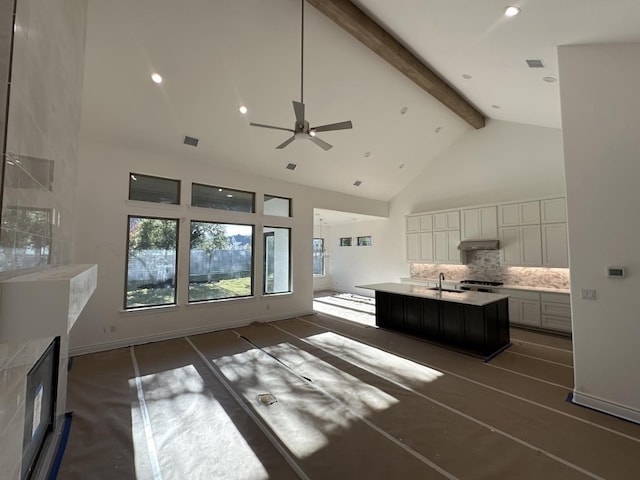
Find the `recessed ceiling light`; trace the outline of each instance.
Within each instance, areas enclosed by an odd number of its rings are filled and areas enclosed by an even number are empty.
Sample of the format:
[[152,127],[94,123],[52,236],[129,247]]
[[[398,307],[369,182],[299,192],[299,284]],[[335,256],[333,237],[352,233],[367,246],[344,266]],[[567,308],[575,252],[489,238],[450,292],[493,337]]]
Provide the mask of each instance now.
[[151,74],[151,78],[153,82],[157,84],[161,84],[163,81],[163,77],[158,73],[155,72]]
[[547,77],[543,77],[543,81],[547,82],[548,83],[552,83],[557,82],[557,78],[549,76],[545,76]]
[[505,16],[509,17],[513,17],[519,14],[521,10],[518,7],[514,6],[509,6],[505,8]]
[[240,105],[239,108],[239,112],[244,115],[245,114],[248,112],[248,108],[244,105]]
[[371,154],[371,152],[365,152],[364,155],[364,157],[369,157]]
[[409,107],[405,106],[401,108],[400,113],[404,115],[408,110],[408,108]]
[[442,128],[443,127],[439,126],[435,128],[435,133],[439,133],[442,129]]
[[362,181],[358,180],[356,180],[353,184],[354,186],[359,187],[362,183]]
[[286,169],[293,170],[295,170],[297,166],[296,164],[290,163],[286,166]]
[[492,108],[496,109],[500,109],[502,107],[499,105],[494,104],[493,103]]
[[400,164],[399,167],[399,169],[403,169],[405,166],[405,164]]
[[465,79],[470,79],[473,77],[469,74],[464,74],[461,76]]

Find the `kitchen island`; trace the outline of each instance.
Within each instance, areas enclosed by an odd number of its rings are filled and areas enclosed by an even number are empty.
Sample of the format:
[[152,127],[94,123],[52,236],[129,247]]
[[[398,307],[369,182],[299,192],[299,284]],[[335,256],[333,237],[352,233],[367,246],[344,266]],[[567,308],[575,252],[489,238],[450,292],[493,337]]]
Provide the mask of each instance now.
[[379,283],[381,284],[361,285],[356,287],[375,291],[376,305],[376,325],[382,327],[407,333],[482,357],[491,357],[510,344],[509,328],[508,295],[469,291],[440,291],[424,286],[396,283]]

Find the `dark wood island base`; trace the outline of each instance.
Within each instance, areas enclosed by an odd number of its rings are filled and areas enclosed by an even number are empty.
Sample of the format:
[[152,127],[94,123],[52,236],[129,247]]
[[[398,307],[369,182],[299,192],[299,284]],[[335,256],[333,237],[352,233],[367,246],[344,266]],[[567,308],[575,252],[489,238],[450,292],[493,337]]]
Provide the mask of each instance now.
[[376,290],[376,324],[380,327],[404,332],[487,359],[493,356],[510,345],[508,305],[508,299],[504,297],[483,305],[475,305],[447,300],[442,298],[426,298],[422,296],[405,295]]

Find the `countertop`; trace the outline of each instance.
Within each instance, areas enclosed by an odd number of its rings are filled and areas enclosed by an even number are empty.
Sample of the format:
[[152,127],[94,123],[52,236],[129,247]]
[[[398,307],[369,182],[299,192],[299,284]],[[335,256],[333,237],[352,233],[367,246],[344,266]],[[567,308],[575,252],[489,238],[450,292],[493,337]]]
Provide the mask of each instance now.
[[458,293],[452,292],[440,292],[436,290],[432,290],[425,286],[402,283],[378,283],[380,284],[358,285],[355,287],[384,292],[425,298],[456,303],[466,304],[476,306],[484,306],[504,299],[508,299],[508,295],[470,291],[466,291]]
[[[570,289],[531,286],[503,284],[497,287],[489,287],[493,289],[504,289],[521,290],[538,292],[553,293],[570,294]],[[419,284],[428,282],[433,283],[437,283],[439,279],[421,278],[416,278],[404,277],[400,279],[403,282],[414,282]],[[452,280],[445,280],[442,285],[460,285],[460,281]]]

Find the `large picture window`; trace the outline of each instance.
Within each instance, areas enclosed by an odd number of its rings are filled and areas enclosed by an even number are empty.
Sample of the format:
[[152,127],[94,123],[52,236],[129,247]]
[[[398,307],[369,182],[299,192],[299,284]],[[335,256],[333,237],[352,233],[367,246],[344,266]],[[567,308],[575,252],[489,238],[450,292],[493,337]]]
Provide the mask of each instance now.
[[176,304],[176,275],[178,239],[178,220],[162,218],[129,216],[128,223],[128,232],[125,309],[166,305]]
[[264,294],[286,293],[291,291],[290,244],[290,228],[266,227],[264,229]]
[[324,240],[324,238],[313,238],[313,275],[319,276],[323,276],[325,273]]
[[251,296],[253,292],[253,226],[197,221],[191,221],[189,283],[189,301],[193,302],[215,300]]

